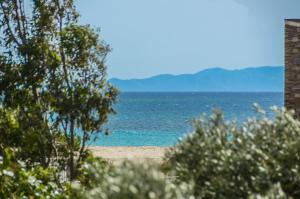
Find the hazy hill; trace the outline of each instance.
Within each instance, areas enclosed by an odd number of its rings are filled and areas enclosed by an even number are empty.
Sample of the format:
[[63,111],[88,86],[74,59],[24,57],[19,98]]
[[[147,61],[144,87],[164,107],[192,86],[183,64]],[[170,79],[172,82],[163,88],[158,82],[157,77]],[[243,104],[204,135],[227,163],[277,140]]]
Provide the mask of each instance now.
[[248,68],[236,70],[228,70],[220,68],[213,68],[204,70],[194,74],[172,75],[159,75],[144,79],[137,79],[123,80],[114,78],[109,80],[113,85],[118,87],[122,91],[198,91],[211,92],[215,91],[226,92],[236,92],[240,91],[249,92],[283,92],[284,84],[284,67],[269,67],[264,67]]

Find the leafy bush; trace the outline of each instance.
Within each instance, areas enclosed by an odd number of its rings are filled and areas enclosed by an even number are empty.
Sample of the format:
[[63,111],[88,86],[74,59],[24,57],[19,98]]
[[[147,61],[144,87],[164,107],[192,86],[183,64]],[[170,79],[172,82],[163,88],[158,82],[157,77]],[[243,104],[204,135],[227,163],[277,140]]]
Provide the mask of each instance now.
[[172,199],[191,199],[193,198],[189,192],[189,187],[187,184],[175,185],[171,182],[166,177],[156,166],[143,164],[139,164],[139,165],[127,162],[120,166],[112,169],[109,165],[103,164],[103,161],[97,161],[92,164],[86,164],[84,174],[89,180],[81,184],[77,183],[73,184],[73,188],[71,198],[96,199]]
[[[0,107],[0,154],[3,153],[2,149],[10,148],[14,150],[14,155],[16,159],[20,160],[26,164],[26,166],[32,166],[38,163],[45,168],[45,163],[47,166],[53,166],[53,162],[60,170],[65,170],[67,164],[66,160],[68,156],[68,150],[66,146],[67,141],[64,136],[62,132],[56,132],[52,136],[54,140],[52,144],[48,143],[49,147],[46,147],[46,143],[40,144],[46,140],[43,136],[43,129],[35,128],[34,127],[26,128],[23,125],[27,123],[23,121],[23,117],[20,113],[19,109],[5,109],[2,107]],[[48,156],[44,155],[46,151],[50,152],[54,155]],[[80,148],[79,144],[77,144],[76,149]],[[43,145],[44,147],[40,147]]]
[[281,186],[278,184],[274,185],[268,192],[268,193],[263,196],[261,195],[255,195],[255,194],[250,196],[249,199],[291,199],[291,197],[288,197],[282,190]]
[[247,198],[254,195],[259,195],[263,196],[267,194],[277,185],[281,187],[283,192],[288,196],[294,198],[300,198],[300,121],[296,119],[293,112],[282,109],[273,108],[275,115],[274,121],[267,118],[264,112],[258,107],[260,114],[259,119],[250,119],[241,125],[225,122],[221,113],[216,112],[209,118],[203,118],[197,121],[195,126],[196,130],[176,146],[167,156],[167,167],[172,175],[176,176],[178,182],[185,182],[194,184],[193,192],[197,198]]
[[45,169],[39,166],[31,168],[26,168],[25,163],[17,160],[15,158],[14,152],[9,149],[3,149],[3,156],[0,156],[0,198],[38,198],[45,199],[43,198],[63,199],[68,197],[64,194],[63,195],[64,190],[62,185],[54,178],[54,171],[50,169]]

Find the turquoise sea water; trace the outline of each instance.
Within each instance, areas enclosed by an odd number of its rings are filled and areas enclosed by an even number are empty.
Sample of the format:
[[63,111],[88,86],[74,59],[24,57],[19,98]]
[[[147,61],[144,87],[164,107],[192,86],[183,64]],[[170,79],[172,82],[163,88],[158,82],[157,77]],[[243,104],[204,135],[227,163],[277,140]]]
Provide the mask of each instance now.
[[121,93],[118,102],[115,106],[117,114],[110,117],[108,127],[112,133],[107,136],[102,135],[91,145],[104,146],[171,146],[175,144],[179,138],[192,131],[192,120],[204,113],[211,114],[213,109],[217,108],[221,109],[224,113],[226,121],[234,119],[239,122],[243,122],[249,117],[254,116],[253,103],[257,103],[266,110],[271,116],[269,108],[274,105],[281,107],[283,104],[283,93],[204,93],[190,92],[188,93]]

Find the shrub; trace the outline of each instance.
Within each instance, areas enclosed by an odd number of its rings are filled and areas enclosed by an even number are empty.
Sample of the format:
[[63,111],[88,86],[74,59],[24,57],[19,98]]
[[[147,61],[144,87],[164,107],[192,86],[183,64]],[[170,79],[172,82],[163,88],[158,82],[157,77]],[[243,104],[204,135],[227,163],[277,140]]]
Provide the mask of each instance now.
[[49,169],[45,169],[39,166],[31,168],[26,168],[25,163],[20,161],[16,160],[14,153],[11,149],[3,149],[3,156],[0,156],[0,198],[38,198],[45,199],[43,198],[63,199],[68,197],[64,194],[63,195],[64,190],[61,184],[55,180],[54,176],[54,170]]
[[260,114],[259,119],[250,119],[241,125],[225,122],[221,112],[216,112],[209,118],[203,118],[197,121],[195,125],[195,132],[189,135],[172,150],[166,155],[167,167],[172,175],[177,176],[177,182],[185,182],[194,184],[193,191],[197,198],[247,198],[254,195],[259,195],[263,196],[269,193],[276,185],[280,186],[285,194],[294,198],[300,198],[300,121],[296,119],[293,112],[282,109],[273,108],[275,115],[274,120],[268,119],[263,111],[258,107]]
[[[31,127],[26,130],[23,125],[24,123],[19,109],[5,109],[0,106],[0,155],[4,152],[1,150],[9,148],[14,150],[14,154],[15,158],[23,162],[28,166],[33,166],[37,164],[42,165],[45,169],[45,163],[47,167],[55,165],[61,170],[65,170],[66,168],[67,162],[66,162],[68,155],[67,141],[65,137],[62,132],[53,131],[53,143],[48,143],[48,148],[42,148],[40,144],[46,140],[42,135],[43,135],[42,129]],[[45,159],[45,151],[50,152],[50,147],[52,151],[52,155]],[[76,149],[80,148],[79,144],[77,144]]]
[[94,163],[85,165],[86,168],[83,174],[90,180],[82,184],[76,183],[73,186],[71,198],[96,199],[157,199],[155,198],[164,199],[191,199],[193,198],[188,191],[189,190],[189,186],[185,184],[179,185],[175,185],[171,182],[166,177],[156,166],[143,164],[135,164],[127,162],[116,168],[112,168],[107,165],[103,164],[103,161],[97,161]]
[[255,195],[255,194],[250,196],[249,199],[291,199],[291,197],[288,197],[282,190],[281,186],[278,184],[274,185],[268,192],[268,193],[263,196],[259,195]]

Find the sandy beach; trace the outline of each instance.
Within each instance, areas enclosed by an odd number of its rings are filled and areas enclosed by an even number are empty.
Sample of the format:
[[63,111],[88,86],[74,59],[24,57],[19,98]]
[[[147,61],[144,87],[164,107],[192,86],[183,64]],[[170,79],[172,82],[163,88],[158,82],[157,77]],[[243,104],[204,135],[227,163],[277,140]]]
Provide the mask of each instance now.
[[115,164],[118,164],[125,160],[131,160],[137,162],[154,161],[159,163],[162,162],[165,152],[170,148],[164,147],[158,147],[147,146],[143,147],[89,147],[93,152],[93,154],[97,157],[101,157]]

